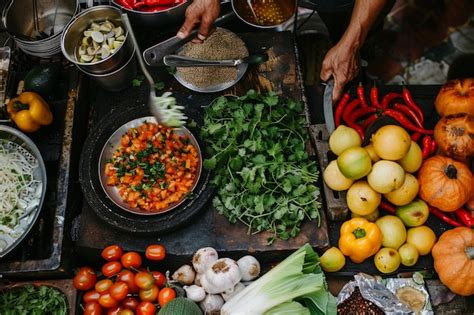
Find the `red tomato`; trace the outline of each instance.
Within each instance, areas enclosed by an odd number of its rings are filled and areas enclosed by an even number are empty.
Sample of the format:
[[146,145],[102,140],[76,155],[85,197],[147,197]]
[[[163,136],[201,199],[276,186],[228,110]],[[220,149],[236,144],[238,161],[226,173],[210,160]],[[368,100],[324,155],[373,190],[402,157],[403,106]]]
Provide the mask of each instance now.
[[157,271],[153,271],[151,272],[155,280],[156,285],[160,288],[164,286],[166,284],[167,280],[166,278],[161,272]]
[[102,307],[107,308],[112,308],[118,305],[118,301],[111,297],[110,293],[108,291],[106,292],[101,293],[101,295],[98,302]]
[[134,315],[134,312],[133,311],[128,309],[126,309],[122,310],[119,314],[120,315]]
[[111,296],[116,300],[120,301],[124,299],[128,294],[129,293],[129,289],[126,283],[124,282],[117,282],[111,286],[109,290]]
[[109,279],[105,279],[97,282],[95,286],[95,290],[101,294],[109,289],[113,284],[113,282]]
[[134,268],[138,268],[140,267],[142,263],[142,259],[140,255],[138,253],[134,252],[126,252],[121,258],[121,262],[124,268],[128,268],[132,267]]
[[97,280],[97,277],[93,269],[89,267],[82,267],[75,276],[73,280],[73,284],[76,289],[82,291],[86,291],[92,288],[95,284]]
[[150,260],[157,261],[161,261],[161,260],[165,259],[166,253],[165,247],[161,245],[149,245],[146,249],[146,258]]
[[100,296],[100,293],[95,290],[92,290],[87,292],[83,295],[83,299],[85,303],[93,302],[97,302]]
[[150,273],[146,272],[138,272],[135,276],[135,284],[141,289],[150,289],[153,285],[155,281],[154,277]]
[[158,300],[160,307],[165,307],[163,306],[172,300],[176,297],[176,292],[171,288],[163,288],[159,293]]
[[118,281],[124,282],[127,284],[130,293],[135,293],[139,291],[139,287],[135,284],[135,274],[132,272],[128,270],[122,270],[119,274],[117,280]]
[[101,270],[104,276],[106,277],[110,277],[114,275],[119,273],[122,269],[122,264],[121,266],[120,262],[115,261],[111,261],[103,265],[102,269]]
[[158,297],[159,291],[158,287],[155,285],[154,285],[149,289],[143,289],[139,291],[139,296],[141,301],[154,302],[156,301]]
[[120,260],[121,256],[122,256],[123,252],[122,248],[118,245],[111,245],[105,248],[104,248],[101,254],[101,255],[105,260],[110,261],[116,261]]
[[156,307],[150,302],[141,302],[138,306],[136,311],[136,315],[154,315],[156,311]]
[[117,315],[121,314],[121,312],[125,309],[121,306],[119,305],[117,306],[116,306],[108,310],[107,315]]
[[135,311],[138,305],[139,305],[139,301],[136,298],[132,297],[128,297],[123,300],[122,300],[121,304],[125,309],[129,309],[130,310]]
[[84,315],[101,315],[102,313],[102,309],[98,302],[89,302],[88,304],[87,302],[84,308]]

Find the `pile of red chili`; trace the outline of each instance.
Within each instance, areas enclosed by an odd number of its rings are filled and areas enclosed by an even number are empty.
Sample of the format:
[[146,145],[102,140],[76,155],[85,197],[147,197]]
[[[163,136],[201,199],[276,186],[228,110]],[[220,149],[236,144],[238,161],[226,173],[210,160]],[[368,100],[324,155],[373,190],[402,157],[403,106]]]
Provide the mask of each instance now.
[[167,10],[171,8],[181,4],[187,0],[114,0],[117,4],[125,8],[130,10],[134,10],[144,12],[157,12]]
[[390,92],[383,96],[383,98],[379,98],[379,89],[374,85],[370,90],[370,101],[366,98],[364,86],[360,83],[357,89],[357,97],[352,99],[349,92],[345,93],[337,106],[335,113],[335,123],[336,127],[343,123],[357,131],[363,140],[367,128],[379,117],[386,116],[393,118],[403,127],[412,133],[412,140],[418,142],[424,134],[422,144],[423,158],[425,159],[434,154],[437,148],[434,139],[429,135],[433,135],[433,130],[428,130],[423,127],[424,120],[424,116],[421,108],[417,105],[408,89],[404,88],[402,93]]

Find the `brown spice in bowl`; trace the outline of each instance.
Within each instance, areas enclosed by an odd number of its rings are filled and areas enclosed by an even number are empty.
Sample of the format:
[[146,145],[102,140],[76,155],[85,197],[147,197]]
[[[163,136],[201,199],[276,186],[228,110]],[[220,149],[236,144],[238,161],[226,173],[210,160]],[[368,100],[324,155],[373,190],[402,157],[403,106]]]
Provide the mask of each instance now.
[[[202,44],[187,43],[179,54],[180,55],[200,59],[218,60],[239,59],[248,56],[248,51],[244,43],[237,35],[232,32],[222,28],[217,28]],[[199,88],[204,88],[233,81],[237,79],[238,72],[237,67],[222,67],[214,66],[212,67],[178,67],[176,74],[185,81]]]

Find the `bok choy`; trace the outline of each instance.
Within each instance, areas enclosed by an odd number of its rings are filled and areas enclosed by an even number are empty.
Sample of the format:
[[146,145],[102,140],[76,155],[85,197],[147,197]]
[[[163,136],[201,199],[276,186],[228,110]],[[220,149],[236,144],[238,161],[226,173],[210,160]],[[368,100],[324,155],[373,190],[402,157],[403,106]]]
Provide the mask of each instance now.
[[258,315],[262,314],[266,315],[287,314],[297,315],[336,314],[336,300],[327,290],[327,285],[322,271],[319,265],[319,257],[307,243],[259,279],[234,296],[225,304],[221,310],[221,315]]

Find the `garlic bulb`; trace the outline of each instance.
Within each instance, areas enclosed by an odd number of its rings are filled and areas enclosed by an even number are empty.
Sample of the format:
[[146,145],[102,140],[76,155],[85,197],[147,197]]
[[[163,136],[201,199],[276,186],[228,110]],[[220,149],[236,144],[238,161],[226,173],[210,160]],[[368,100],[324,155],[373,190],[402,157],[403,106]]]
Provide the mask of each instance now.
[[199,302],[203,300],[206,296],[204,289],[199,286],[195,285],[190,285],[192,286],[185,286],[183,287],[186,292],[186,294],[187,298],[188,298],[195,302]]
[[254,256],[247,255],[239,259],[237,262],[242,277],[242,281],[249,281],[254,279],[258,277],[260,273],[260,265],[256,258],[252,257]]
[[187,265],[183,265],[174,272],[172,276],[172,279],[181,283],[182,284],[189,285],[193,284],[193,283],[195,276],[195,272],[191,266]]
[[202,274],[201,273],[197,273],[194,280],[194,284],[198,286],[202,286],[201,283]]
[[245,289],[245,285],[239,282],[235,286],[231,291],[227,291],[221,294],[222,298],[223,296],[224,301],[227,301],[233,296],[244,289]]
[[192,260],[193,266],[197,273],[204,273],[212,263],[214,263],[218,258],[218,254],[216,250],[214,248],[210,247],[206,247],[199,249],[194,255]]
[[220,295],[208,294],[203,301],[199,304],[201,308],[204,312],[206,314],[210,314],[213,312],[219,312],[223,305],[224,305],[224,301],[222,297]]
[[240,282],[241,276],[238,265],[234,260],[227,258],[221,258],[214,262],[207,270],[204,274],[201,279],[201,284],[205,291],[212,294],[221,293],[228,291],[233,289],[236,284]]

